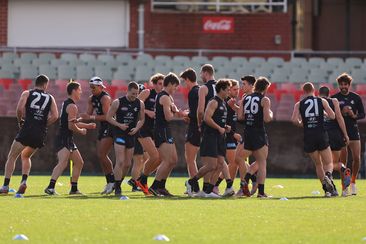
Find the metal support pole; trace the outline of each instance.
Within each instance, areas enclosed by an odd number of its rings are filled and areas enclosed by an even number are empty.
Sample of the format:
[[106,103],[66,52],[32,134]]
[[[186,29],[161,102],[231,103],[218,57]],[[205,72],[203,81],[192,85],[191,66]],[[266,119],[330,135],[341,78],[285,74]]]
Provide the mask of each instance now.
[[138,38],[138,44],[139,54],[143,54],[144,52],[144,4],[142,3],[140,3],[138,9],[138,32],[137,30]]

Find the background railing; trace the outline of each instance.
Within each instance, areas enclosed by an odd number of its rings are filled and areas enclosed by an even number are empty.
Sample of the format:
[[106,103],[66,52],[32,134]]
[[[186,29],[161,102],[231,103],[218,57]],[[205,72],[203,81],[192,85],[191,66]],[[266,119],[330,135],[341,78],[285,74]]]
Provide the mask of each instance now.
[[308,58],[313,57],[339,57],[343,58],[350,57],[357,57],[366,58],[366,51],[359,50],[349,51],[331,51],[333,50],[325,51],[303,50],[254,50],[232,49],[189,49],[167,48],[146,48],[142,50],[137,48],[126,48],[104,47],[97,47],[93,48],[87,47],[86,48],[82,47],[73,48],[65,47],[44,47],[40,48],[28,47],[16,47],[0,46],[0,53],[5,52],[12,52],[17,53],[28,52],[43,53],[41,52],[60,53],[74,53],[79,54],[83,53],[100,54],[113,54],[128,53],[134,55],[145,53],[149,53],[155,55],[174,53],[189,56],[217,56],[221,55],[230,56],[287,56],[288,58],[299,57],[304,57]]
[[278,11],[287,12],[287,0],[262,0],[242,1],[238,0],[234,1],[226,0],[196,1],[192,0],[168,1],[156,0],[152,0],[152,10],[155,11],[163,10],[176,11],[201,12],[235,12],[244,13],[267,12],[273,12]]

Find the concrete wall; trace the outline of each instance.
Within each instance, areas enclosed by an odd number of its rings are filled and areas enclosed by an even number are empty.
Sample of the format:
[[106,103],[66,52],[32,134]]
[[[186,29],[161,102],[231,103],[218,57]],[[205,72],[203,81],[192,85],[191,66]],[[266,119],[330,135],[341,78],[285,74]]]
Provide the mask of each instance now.
[[[298,128],[287,122],[273,122],[267,125],[267,130],[270,142],[268,164],[268,173],[272,175],[307,174],[315,175],[314,167],[309,158],[303,152],[302,129]],[[46,146],[36,153],[32,161],[32,172],[38,172],[50,174],[56,163],[56,156],[54,148],[54,140],[57,129],[57,125],[49,127]],[[85,161],[84,173],[101,174],[101,170],[96,155],[95,145],[96,139],[96,132],[94,131],[84,137],[80,136],[75,136],[76,143]],[[16,118],[0,118],[0,149],[0,171],[3,171],[8,151],[17,132]],[[186,126],[182,121],[174,121],[172,133],[175,137],[179,160],[178,167],[173,171],[186,173],[186,168],[184,158],[184,138]],[[364,144],[366,135],[366,123],[360,126],[362,137],[362,145]],[[20,163],[18,162],[16,169],[20,173]],[[113,151],[111,155],[114,159]],[[361,150],[364,151],[363,145]]]

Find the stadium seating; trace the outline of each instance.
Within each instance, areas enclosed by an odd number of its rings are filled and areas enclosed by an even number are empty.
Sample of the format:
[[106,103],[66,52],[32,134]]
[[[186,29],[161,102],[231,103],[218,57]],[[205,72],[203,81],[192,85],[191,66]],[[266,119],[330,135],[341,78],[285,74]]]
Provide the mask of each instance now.
[[[366,95],[366,61],[359,58],[351,57],[344,59],[336,57],[325,58],[319,57],[308,58],[298,57],[288,60],[278,57],[265,58],[261,57],[248,57],[235,56],[230,58],[222,56],[218,56],[210,58],[202,56],[195,56],[191,57],[180,55],[176,56],[158,55],[154,57],[148,54],[134,56],[128,53],[116,54],[102,54],[96,55],[89,53],[85,53],[78,55],[74,53],[61,53],[58,58],[54,53],[21,53],[5,52],[0,57],[0,115],[8,115],[13,113],[1,99],[6,98],[12,100],[17,99],[21,91],[30,87],[35,76],[41,73],[46,74],[51,80],[49,90],[53,92],[57,102],[62,102],[65,97],[64,91],[68,82],[72,78],[80,81],[84,90],[88,88],[88,80],[93,76],[99,76],[106,81],[108,91],[115,97],[125,93],[129,81],[134,80],[141,83],[146,82],[154,73],[159,72],[165,74],[171,71],[178,74],[190,66],[199,74],[201,65],[208,63],[212,63],[216,71],[215,78],[231,78],[239,80],[243,75],[267,76],[273,84],[268,91],[272,101],[272,108],[277,120],[289,120],[289,111],[292,111],[293,103],[299,99],[302,93],[299,84],[306,81],[312,81],[318,89],[322,85],[328,86],[332,93],[337,92],[336,85],[336,79],[341,73],[346,72],[351,74],[353,78],[353,89],[362,95]],[[185,107],[187,101],[183,91],[180,89],[176,95],[177,103]],[[88,92],[85,92],[82,99],[87,99]]]

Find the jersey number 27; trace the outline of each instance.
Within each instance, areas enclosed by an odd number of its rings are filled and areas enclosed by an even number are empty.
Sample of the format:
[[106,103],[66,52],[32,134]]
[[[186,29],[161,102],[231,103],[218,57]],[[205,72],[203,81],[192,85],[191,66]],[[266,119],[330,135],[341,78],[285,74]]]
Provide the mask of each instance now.
[[[50,98],[51,97],[47,94],[45,94],[41,93],[43,94],[36,92],[35,92],[31,95],[36,96],[32,101],[30,105],[30,108],[35,109],[37,109],[44,110],[47,105]],[[41,107],[39,107],[41,106],[36,104],[41,100],[42,95],[43,97],[44,95],[45,99]]]

